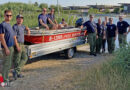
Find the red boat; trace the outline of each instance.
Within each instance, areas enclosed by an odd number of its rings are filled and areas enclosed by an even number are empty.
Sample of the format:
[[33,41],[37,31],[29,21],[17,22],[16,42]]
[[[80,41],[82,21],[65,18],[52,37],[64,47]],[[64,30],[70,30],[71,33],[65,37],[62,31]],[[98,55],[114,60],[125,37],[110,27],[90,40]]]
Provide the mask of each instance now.
[[86,31],[84,30],[82,30],[78,28],[67,28],[69,29],[54,30],[29,30],[31,31],[31,35],[29,36],[25,35],[25,41],[33,44],[45,43],[50,42],[61,40],[66,39],[73,38],[81,36],[85,36],[86,35]]

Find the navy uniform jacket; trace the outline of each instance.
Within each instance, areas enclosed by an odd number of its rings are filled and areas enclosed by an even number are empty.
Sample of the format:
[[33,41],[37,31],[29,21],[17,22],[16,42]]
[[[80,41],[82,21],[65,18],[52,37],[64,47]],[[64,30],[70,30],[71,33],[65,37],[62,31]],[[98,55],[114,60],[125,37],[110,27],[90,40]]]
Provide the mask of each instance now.
[[95,33],[97,28],[97,26],[95,22],[88,21],[84,23],[83,26],[86,27],[87,27],[87,33]]
[[[5,41],[8,47],[10,47],[14,46],[14,38],[15,34],[10,24],[11,23],[2,22],[0,25],[0,34],[4,34]],[[3,49],[3,46],[2,47]]]
[[108,25],[107,26],[107,37],[115,37],[116,35],[116,25],[114,24],[110,24]]
[[117,22],[118,33],[121,34],[128,32],[127,31],[127,27],[128,29],[129,25],[126,21],[119,22],[121,21]]
[[102,24],[100,26],[97,22],[97,35],[99,36],[103,36],[104,28]]

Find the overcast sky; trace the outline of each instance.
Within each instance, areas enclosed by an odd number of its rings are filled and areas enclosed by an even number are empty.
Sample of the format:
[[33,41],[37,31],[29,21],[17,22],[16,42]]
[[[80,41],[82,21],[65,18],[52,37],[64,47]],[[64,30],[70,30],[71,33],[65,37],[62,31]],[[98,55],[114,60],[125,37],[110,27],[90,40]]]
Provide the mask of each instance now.
[[[81,6],[92,5],[96,5],[97,2],[97,5],[105,5],[103,4],[108,5],[118,5],[118,3],[130,3],[130,0],[58,0],[59,4],[63,6]],[[53,4],[56,5],[57,4],[57,0],[0,0],[0,4],[6,3],[9,2],[18,2],[31,3],[38,2],[39,4],[42,3],[47,3],[49,5]]]

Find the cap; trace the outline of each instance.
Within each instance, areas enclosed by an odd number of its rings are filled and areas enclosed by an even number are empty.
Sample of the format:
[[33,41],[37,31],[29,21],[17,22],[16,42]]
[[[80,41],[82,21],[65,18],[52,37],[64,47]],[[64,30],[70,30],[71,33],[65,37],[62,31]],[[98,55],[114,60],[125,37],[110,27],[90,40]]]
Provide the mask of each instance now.
[[15,17],[17,18],[25,18],[20,14]]

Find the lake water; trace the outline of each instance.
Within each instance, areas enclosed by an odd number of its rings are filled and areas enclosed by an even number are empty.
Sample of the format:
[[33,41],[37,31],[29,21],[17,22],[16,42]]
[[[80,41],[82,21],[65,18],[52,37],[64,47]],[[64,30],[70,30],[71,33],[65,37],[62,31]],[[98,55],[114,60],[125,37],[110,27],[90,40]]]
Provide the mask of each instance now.
[[[113,17],[113,23],[117,25],[118,20],[119,22],[118,15],[117,17]],[[95,20],[93,21],[97,22],[97,20],[99,17],[103,20],[101,21],[104,21],[104,16],[95,16]],[[116,48],[119,48],[118,36],[115,42],[116,46]],[[124,20],[128,22],[130,25],[130,17],[125,17]],[[130,43],[130,32],[127,36],[127,42]],[[84,21],[87,21],[88,19],[88,17],[84,17]],[[108,15],[108,17],[109,17],[109,16]]]

